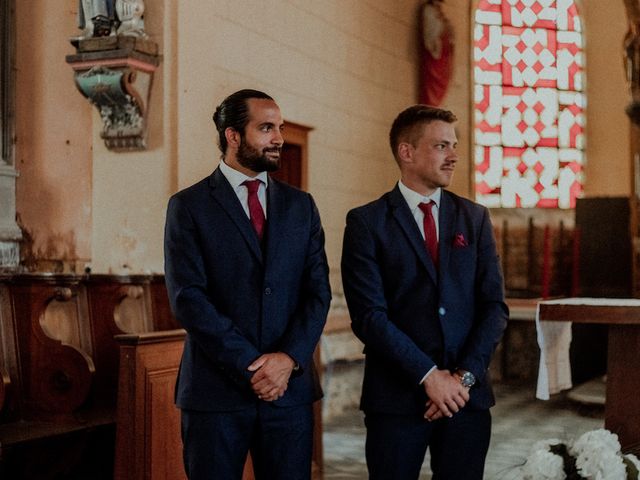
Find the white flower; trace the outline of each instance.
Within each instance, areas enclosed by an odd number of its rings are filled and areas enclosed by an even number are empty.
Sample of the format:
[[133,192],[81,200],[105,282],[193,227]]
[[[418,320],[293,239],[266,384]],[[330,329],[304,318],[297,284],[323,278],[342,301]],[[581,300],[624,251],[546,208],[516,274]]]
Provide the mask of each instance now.
[[[564,443],[557,439],[549,439],[536,442],[533,446],[527,461],[520,470],[523,480],[563,480],[568,475],[590,480],[638,480],[638,476],[634,469],[640,470],[640,461],[636,456],[631,454],[625,455],[621,454],[618,436],[605,429],[600,429],[586,432],[570,445]],[[571,457],[571,461],[567,463],[567,471],[563,470],[567,454]],[[631,475],[627,479],[627,466]]]
[[605,429],[598,429],[585,433],[574,442],[569,451],[573,456],[577,456],[586,448],[598,450],[607,450],[618,454],[620,450],[620,444],[618,440],[618,436]]
[[626,480],[626,468],[622,458],[618,453],[606,448],[599,448],[595,445],[587,445],[582,450],[576,459],[576,466],[580,475],[586,479],[601,480]]
[[566,477],[563,470],[563,461],[561,457],[541,448],[536,450],[528,457],[527,461],[523,467],[522,473],[525,480],[564,480]]

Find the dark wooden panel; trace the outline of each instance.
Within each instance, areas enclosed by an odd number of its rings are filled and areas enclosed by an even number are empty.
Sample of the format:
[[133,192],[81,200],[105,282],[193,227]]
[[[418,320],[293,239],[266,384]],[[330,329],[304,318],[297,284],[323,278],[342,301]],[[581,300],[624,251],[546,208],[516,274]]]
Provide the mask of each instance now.
[[17,419],[18,417],[18,394],[20,382],[18,369],[17,350],[15,331],[15,324],[13,310],[8,285],[11,279],[11,276],[4,276],[0,275],[0,423]]
[[605,427],[618,436],[623,449],[640,449],[640,396],[637,392],[640,388],[640,362],[638,354],[640,350],[640,325],[609,325],[609,348],[606,402],[605,407]]
[[182,328],[171,312],[164,276],[154,276],[149,284],[152,309],[152,315],[155,331],[162,331]]
[[117,417],[115,480],[151,480],[155,479],[172,480],[185,479],[181,454],[180,421],[179,411],[173,402],[173,391],[182,353],[185,332],[181,329],[167,332],[157,332],[146,334],[117,336],[120,345],[120,366]]
[[622,298],[632,296],[632,262],[630,228],[630,203],[627,197],[578,198],[576,205],[576,228],[580,233],[579,266],[579,296],[592,297],[617,297]]
[[281,164],[279,170],[270,174],[277,179],[299,188],[301,187],[302,179],[302,146],[293,144],[284,144],[281,155]]

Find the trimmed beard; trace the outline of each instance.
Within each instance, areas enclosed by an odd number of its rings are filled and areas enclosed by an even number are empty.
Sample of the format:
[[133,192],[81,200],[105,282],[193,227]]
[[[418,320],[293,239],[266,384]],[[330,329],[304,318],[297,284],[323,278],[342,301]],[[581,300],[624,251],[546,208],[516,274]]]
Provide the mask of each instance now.
[[279,169],[280,165],[280,156],[275,160],[267,156],[267,152],[278,152],[279,156],[283,148],[279,147],[264,148],[261,152],[251,146],[242,137],[237,156],[238,163],[244,167],[256,173],[267,172],[273,172]]

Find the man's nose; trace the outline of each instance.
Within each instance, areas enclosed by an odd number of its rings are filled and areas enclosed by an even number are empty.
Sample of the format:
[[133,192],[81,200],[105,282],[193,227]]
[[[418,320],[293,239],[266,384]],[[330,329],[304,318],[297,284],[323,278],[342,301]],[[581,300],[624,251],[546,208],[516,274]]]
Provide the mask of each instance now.
[[281,146],[284,144],[284,141],[281,130],[275,130],[275,133],[271,141],[271,143]]

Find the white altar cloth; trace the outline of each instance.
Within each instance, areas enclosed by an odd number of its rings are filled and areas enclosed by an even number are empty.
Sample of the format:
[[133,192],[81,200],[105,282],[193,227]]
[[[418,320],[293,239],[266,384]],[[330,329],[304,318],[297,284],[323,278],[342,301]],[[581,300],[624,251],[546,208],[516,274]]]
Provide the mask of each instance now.
[[548,401],[550,395],[572,387],[569,353],[569,348],[571,341],[571,322],[553,321],[540,322],[539,313],[541,304],[572,305],[601,306],[623,306],[640,307],[640,299],[577,297],[542,301],[537,304],[536,321],[537,338],[540,349],[540,357],[538,378],[536,392],[536,398]]

